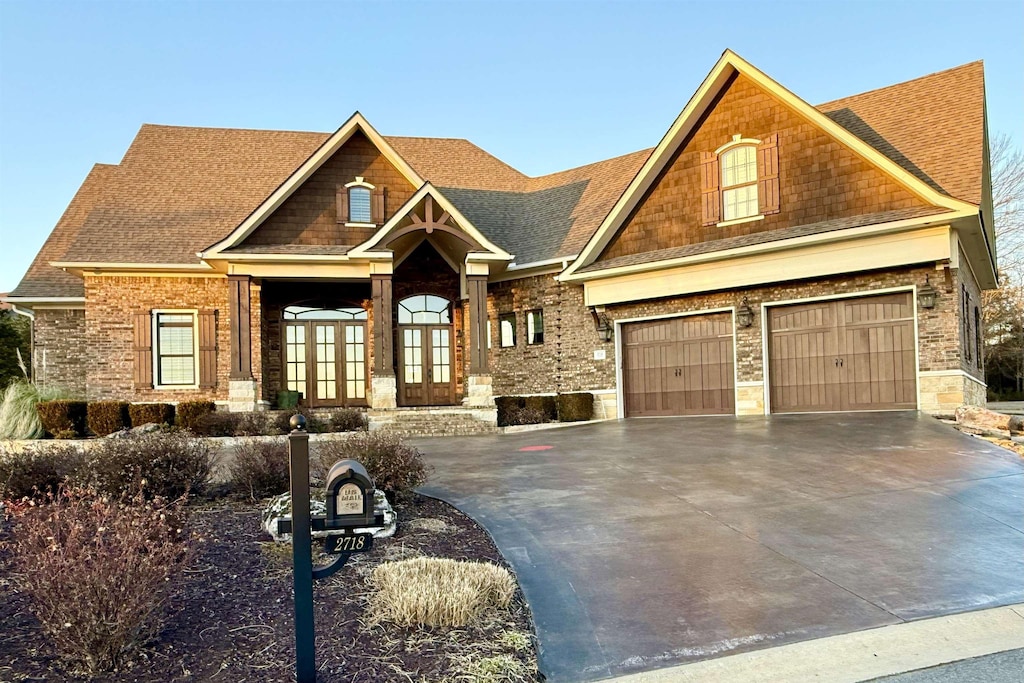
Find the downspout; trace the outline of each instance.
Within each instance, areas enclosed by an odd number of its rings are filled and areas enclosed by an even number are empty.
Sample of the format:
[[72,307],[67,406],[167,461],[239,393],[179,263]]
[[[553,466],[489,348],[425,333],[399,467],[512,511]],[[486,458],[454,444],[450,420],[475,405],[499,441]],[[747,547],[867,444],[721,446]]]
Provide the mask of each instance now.
[[17,314],[29,318],[30,322],[29,328],[30,336],[30,344],[28,366],[30,381],[34,381],[35,375],[35,337],[34,326],[35,316],[34,312],[29,309],[21,309],[16,305],[10,304],[12,310]]

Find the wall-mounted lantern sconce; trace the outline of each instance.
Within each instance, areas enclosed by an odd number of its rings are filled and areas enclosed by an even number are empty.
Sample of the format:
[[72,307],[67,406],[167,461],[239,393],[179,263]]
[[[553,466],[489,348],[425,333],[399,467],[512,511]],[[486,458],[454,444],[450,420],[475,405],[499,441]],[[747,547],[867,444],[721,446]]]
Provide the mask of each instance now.
[[752,325],[754,318],[754,312],[749,305],[747,297],[744,297],[741,305],[736,312],[736,321],[739,326],[745,328],[749,327]]
[[926,284],[918,290],[918,298],[923,309],[931,309],[935,307],[938,291],[930,285],[929,275],[926,275]]
[[613,323],[606,313],[602,309],[600,310],[596,307],[592,307],[591,311],[595,324],[595,328],[603,342],[611,342],[614,332],[614,327]]

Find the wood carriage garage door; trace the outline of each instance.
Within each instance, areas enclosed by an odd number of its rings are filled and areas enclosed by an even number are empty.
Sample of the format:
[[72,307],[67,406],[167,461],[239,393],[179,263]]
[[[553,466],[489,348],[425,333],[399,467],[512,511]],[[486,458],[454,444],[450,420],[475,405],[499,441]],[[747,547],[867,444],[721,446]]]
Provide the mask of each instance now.
[[917,405],[913,303],[911,293],[892,294],[768,308],[770,330],[769,349],[769,377],[772,412],[804,412],[915,409]]
[[625,416],[695,415],[734,414],[733,326],[730,313],[721,313],[673,318],[627,324],[623,329]]

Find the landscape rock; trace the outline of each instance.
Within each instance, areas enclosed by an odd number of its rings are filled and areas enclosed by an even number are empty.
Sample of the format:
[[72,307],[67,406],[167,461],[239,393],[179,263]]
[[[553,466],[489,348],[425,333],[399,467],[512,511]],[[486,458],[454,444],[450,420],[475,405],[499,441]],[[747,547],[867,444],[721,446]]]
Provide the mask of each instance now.
[[111,438],[115,439],[120,438],[126,438],[137,435],[155,432],[161,430],[162,426],[155,423],[148,423],[130,429],[120,430],[107,435],[103,438]]
[[[956,408],[956,421],[959,426],[980,430],[996,430],[1008,433],[1011,429],[1011,417],[1007,415],[976,406],[964,406]],[[1020,430],[1020,423],[1016,421],[1016,430]]]
[[[262,527],[277,542],[291,542],[291,534],[281,534],[277,532],[279,520],[291,519],[291,493],[284,493],[272,499],[262,513]],[[397,514],[382,491],[374,490],[374,510],[376,515],[384,515],[384,526],[378,527],[356,528],[355,533],[373,533],[374,538],[386,538],[394,535],[397,527]],[[310,507],[311,515],[326,515],[326,489],[313,489],[310,493]],[[330,533],[326,531],[312,531],[312,538],[324,538]]]

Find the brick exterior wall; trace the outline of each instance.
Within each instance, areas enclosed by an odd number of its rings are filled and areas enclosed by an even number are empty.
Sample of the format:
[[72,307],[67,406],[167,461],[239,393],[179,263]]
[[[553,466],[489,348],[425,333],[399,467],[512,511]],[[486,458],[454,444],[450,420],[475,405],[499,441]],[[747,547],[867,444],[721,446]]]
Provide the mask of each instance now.
[[385,220],[393,215],[412,195],[416,189],[376,148],[362,133],[356,133],[260,226],[243,244],[250,245],[356,245],[370,238],[375,232],[375,228],[348,228],[337,221],[337,189],[361,176],[369,183],[386,189]]
[[[488,320],[492,339],[489,361],[495,395],[546,393],[606,389],[615,386],[614,343],[601,341],[590,312],[583,304],[583,286],[559,283],[552,273],[488,285]],[[544,343],[527,345],[526,311],[542,308],[544,321]],[[501,348],[498,321],[500,314],[516,312],[516,346]],[[594,361],[594,350],[605,350],[606,360]]]
[[[223,400],[228,399],[229,355],[230,343],[227,319],[229,309],[227,280],[222,278],[85,276],[86,315],[85,324],[85,342],[86,392],[88,400],[114,399],[173,402],[196,399]],[[213,389],[180,390],[136,389],[133,382],[134,357],[133,352],[133,314],[150,311],[156,309],[217,310],[216,336],[217,340],[217,383]],[[253,370],[259,380],[259,365]]]
[[84,309],[35,309],[33,328],[32,364],[35,381],[40,385],[62,387],[81,397],[86,395],[85,355],[87,346],[85,342],[86,319]]
[[[847,149],[742,75],[732,81],[711,113],[679,151],[640,205],[602,254],[601,260],[677,246],[814,223],[826,220],[884,211],[923,206],[922,202],[882,172]],[[701,225],[701,153],[713,151],[730,140],[737,133],[746,138],[762,139],[774,133],[779,133],[780,213],[768,215],[762,220],[721,227]]]

